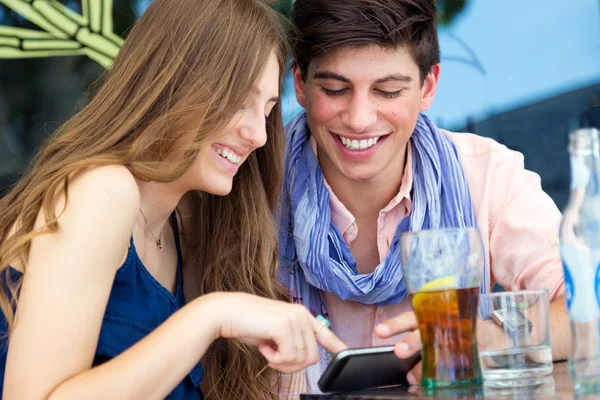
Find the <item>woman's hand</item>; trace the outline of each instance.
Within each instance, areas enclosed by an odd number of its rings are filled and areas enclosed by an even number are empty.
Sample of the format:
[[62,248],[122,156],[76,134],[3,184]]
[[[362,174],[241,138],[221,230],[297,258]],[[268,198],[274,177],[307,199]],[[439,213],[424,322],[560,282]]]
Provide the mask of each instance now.
[[347,348],[331,331],[314,317],[310,313],[304,306],[271,300],[260,297],[242,293],[215,293],[216,299],[221,316],[219,330],[219,336],[226,338],[234,338],[251,345],[255,345],[267,360],[270,367],[285,373],[295,372],[318,362],[319,358],[317,343],[334,354]]

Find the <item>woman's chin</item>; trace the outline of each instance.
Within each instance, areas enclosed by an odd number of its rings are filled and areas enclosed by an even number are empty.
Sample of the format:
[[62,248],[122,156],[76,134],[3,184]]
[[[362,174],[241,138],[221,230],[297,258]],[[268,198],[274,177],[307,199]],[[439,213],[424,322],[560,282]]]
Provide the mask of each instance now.
[[207,193],[218,196],[225,196],[231,193],[232,188],[232,184],[231,182],[228,184],[222,183],[218,184],[216,183],[209,185],[205,185],[205,187],[201,190]]

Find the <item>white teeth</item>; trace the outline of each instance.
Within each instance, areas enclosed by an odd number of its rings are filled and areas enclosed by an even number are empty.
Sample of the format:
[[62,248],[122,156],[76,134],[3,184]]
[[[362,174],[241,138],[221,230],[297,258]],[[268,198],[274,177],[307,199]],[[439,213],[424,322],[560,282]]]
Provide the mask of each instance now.
[[222,149],[216,148],[215,149],[216,153],[218,154],[232,163],[236,164],[240,162],[241,158],[242,157],[235,154],[235,153],[226,149],[220,150]]
[[375,137],[367,139],[358,140],[354,140],[338,135],[343,145],[350,150],[361,150],[369,148],[375,144],[376,144],[380,137]]
[[230,153],[227,157],[227,158],[230,162],[235,163],[239,162],[240,158],[240,157],[235,155],[232,153]]

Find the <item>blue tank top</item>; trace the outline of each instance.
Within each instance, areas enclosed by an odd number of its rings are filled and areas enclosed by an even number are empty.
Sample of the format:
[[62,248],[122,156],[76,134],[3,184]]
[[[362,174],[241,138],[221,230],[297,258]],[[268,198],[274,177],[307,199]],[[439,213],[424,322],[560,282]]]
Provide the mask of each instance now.
[[[97,366],[115,357],[149,334],[178,310],[184,306],[182,257],[175,213],[171,217],[178,257],[177,268],[177,287],[174,295],[154,278],[145,267],[138,256],[132,237],[126,259],[116,274],[103,320],[93,365]],[[165,398],[171,400],[202,400],[203,396],[199,388],[203,375],[202,365],[198,363],[179,385]],[[7,351],[6,332],[6,320],[0,312],[0,337],[3,338],[0,348],[0,400],[2,396]],[[11,268],[7,270],[13,279],[18,278],[21,273]]]

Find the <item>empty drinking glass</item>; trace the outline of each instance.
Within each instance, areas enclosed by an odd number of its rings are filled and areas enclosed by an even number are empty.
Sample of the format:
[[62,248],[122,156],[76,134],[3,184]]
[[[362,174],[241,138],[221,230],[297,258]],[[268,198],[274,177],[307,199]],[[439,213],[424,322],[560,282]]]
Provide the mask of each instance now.
[[480,300],[480,308],[487,311],[481,316],[485,319],[479,322],[478,327],[479,350],[484,378],[486,386],[503,387],[514,387],[535,384],[553,371],[549,316],[549,295],[547,289],[482,294]]

